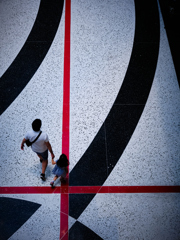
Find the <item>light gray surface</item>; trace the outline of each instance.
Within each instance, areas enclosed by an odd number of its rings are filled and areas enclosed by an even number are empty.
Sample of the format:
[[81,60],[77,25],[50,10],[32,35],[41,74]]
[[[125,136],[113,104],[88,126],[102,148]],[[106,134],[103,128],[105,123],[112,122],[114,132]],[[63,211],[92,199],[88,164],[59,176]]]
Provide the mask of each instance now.
[[14,240],[21,240],[28,239],[26,240],[32,239],[30,240],[45,239],[45,240],[52,239],[59,239],[60,223],[60,195],[58,194],[19,194],[15,195],[2,195],[5,197],[17,198],[18,199],[25,200],[37,203],[41,205],[37,211],[25,222],[21,228],[12,235],[9,239]]
[[134,37],[135,23],[135,9],[133,0],[98,1],[95,0],[91,1],[72,1],[72,5],[71,18],[72,22],[71,29],[71,87],[70,108],[71,112],[70,117],[70,126],[71,130],[70,141],[70,157],[71,161],[70,170],[71,170],[86,150],[97,133],[109,112],[115,100],[125,76],[132,50]]
[[[73,0],[71,15],[71,75],[70,118],[70,170],[73,168],[89,145],[105,119],[114,101],[122,83],[127,69],[133,45],[135,25],[134,0],[94,1]],[[121,158],[103,186],[142,185],[180,185],[180,144],[179,140],[180,96],[178,84],[162,19],[161,24],[160,49],[158,63],[154,80],[147,104],[135,131]],[[27,147],[23,153],[20,149],[20,145],[25,133],[31,126],[31,122],[37,117],[42,119],[42,130],[48,133],[55,154],[57,159],[61,153],[63,78],[64,38],[64,11],[57,34],[51,47],[43,62],[29,83],[11,105],[0,117],[0,128],[1,132],[0,139],[0,186],[48,186],[53,177],[51,171],[53,167],[50,162],[47,169],[47,180],[44,184],[40,179],[41,165],[35,154]],[[180,194],[97,194],[93,200],[78,220],[97,233],[104,239],[162,239],[175,240],[180,238],[179,226],[180,222]],[[33,1],[26,5],[23,1],[18,0],[7,2],[0,19],[2,23],[0,42],[1,49],[0,60],[3,59],[0,75],[5,71],[21,48],[26,39],[35,19],[40,1]],[[29,233],[32,239],[58,239],[60,222],[60,195],[54,194],[36,194],[20,195],[7,195],[19,199],[24,199],[42,204],[38,211],[9,239],[28,239]],[[19,18],[21,23],[24,16],[26,20],[23,30],[14,19]],[[15,6],[19,9],[18,17],[12,14],[8,17],[8,8],[11,14]],[[69,217],[69,228],[76,221]],[[6,27],[10,32],[3,31]],[[8,44],[3,40],[8,38]],[[17,6],[22,5],[21,11]],[[42,219],[46,222],[42,226]],[[21,14],[22,8],[25,14]],[[6,56],[4,52],[8,52]]]
[[1,147],[0,158],[3,160],[0,165],[1,172],[0,177],[1,186],[23,186],[46,185],[52,180],[53,176],[51,173],[52,169],[51,159],[49,154],[49,165],[47,169],[47,182],[43,183],[40,179],[41,165],[38,158],[35,153],[32,152],[30,148],[25,147],[24,152],[20,148],[21,142],[26,132],[31,129],[31,124],[34,119],[39,118],[42,120],[42,131],[47,132],[56,158],[59,158],[61,151],[62,121],[63,76],[64,30],[64,14],[63,12],[62,20],[53,43],[44,60],[41,65],[28,84],[10,106],[0,117],[1,134],[0,137],[0,149]]
[[154,80],[148,100],[140,120],[130,141],[122,156],[107,180],[104,185],[159,185],[180,185],[180,130],[180,93],[177,79],[164,26],[161,14],[160,17],[160,47],[157,67]]
[[162,240],[178,240],[180,236],[180,231],[179,227],[180,223],[180,194],[156,194],[153,193],[149,194],[97,194],[87,208],[79,218],[78,220],[95,232],[104,240],[135,239]]
[[0,1],[0,24],[1,22],[0,29],[0,77],[6,71],[17,55],[23,46],[31,30],[35,20],[39,8],[40,0],[34,0],[28,1],[20,0],[6,1],[2,0],[4,1]]

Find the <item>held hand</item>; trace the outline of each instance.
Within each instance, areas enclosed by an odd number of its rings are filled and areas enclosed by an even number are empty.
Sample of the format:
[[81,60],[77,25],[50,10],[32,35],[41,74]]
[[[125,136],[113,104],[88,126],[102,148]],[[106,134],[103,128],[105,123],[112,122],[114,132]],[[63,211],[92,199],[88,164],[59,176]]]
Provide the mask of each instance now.
[[52,165],[55,165],[56,163],[54,160],[54,158],[52,158]]

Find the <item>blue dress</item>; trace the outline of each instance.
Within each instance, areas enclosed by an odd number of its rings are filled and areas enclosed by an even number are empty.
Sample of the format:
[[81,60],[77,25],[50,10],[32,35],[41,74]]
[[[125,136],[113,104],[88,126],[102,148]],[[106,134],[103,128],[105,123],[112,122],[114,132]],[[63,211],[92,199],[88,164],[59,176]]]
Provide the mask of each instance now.
[[[52,169],[52,173],[59,177],[62,176],[62,177],[66,177],[66,172],[64,168],[65,167],[61,168],[56,164],[53,170]],[[56,162],[59,160],[54,161]]]

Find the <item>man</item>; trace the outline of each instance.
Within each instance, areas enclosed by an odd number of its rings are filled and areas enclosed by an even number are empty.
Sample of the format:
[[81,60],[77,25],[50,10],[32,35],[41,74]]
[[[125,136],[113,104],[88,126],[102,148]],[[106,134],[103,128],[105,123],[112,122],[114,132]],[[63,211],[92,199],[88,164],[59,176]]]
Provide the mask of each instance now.
[[[43,131],[40,135],[40,130],[42,123],[40,119],[35,119],[32,124],[32,130],[28,131],[25,136],[25,137],[22,141],[21,145],[21,149],[24,150],[24,145],[27,140],[28,140],[31,142],[33,142],[37,137],[37,139],[31,146],[32,150],[37,154],[40,159],[40,161],[42,164],[42,172],[40,177],[43,181],[47,180],[45,178],[45,171],[48,164],[48,149],[51,154],[52,159],[55,157],[53,152],[52,149],[51,145],[49,141],[48,135],[44,132]],[[39,138],[38,136],[39,134]]]

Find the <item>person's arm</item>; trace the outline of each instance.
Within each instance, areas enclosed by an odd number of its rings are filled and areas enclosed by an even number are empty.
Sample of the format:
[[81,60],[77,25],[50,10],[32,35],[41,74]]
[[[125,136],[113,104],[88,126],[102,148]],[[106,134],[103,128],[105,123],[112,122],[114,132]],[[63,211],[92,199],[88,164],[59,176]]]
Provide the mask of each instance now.
[[21,146],[21,150],[24,150],[24,145],[26,141],[25,137],[22,141]]
[[52,165],[55,165],[56,163],[52,157]]
[[46,145],[48,149],[51,154],[52,159],[56,158],[55,157],[55,156],[52,150],[51,144],[49,142],[45,142]]

